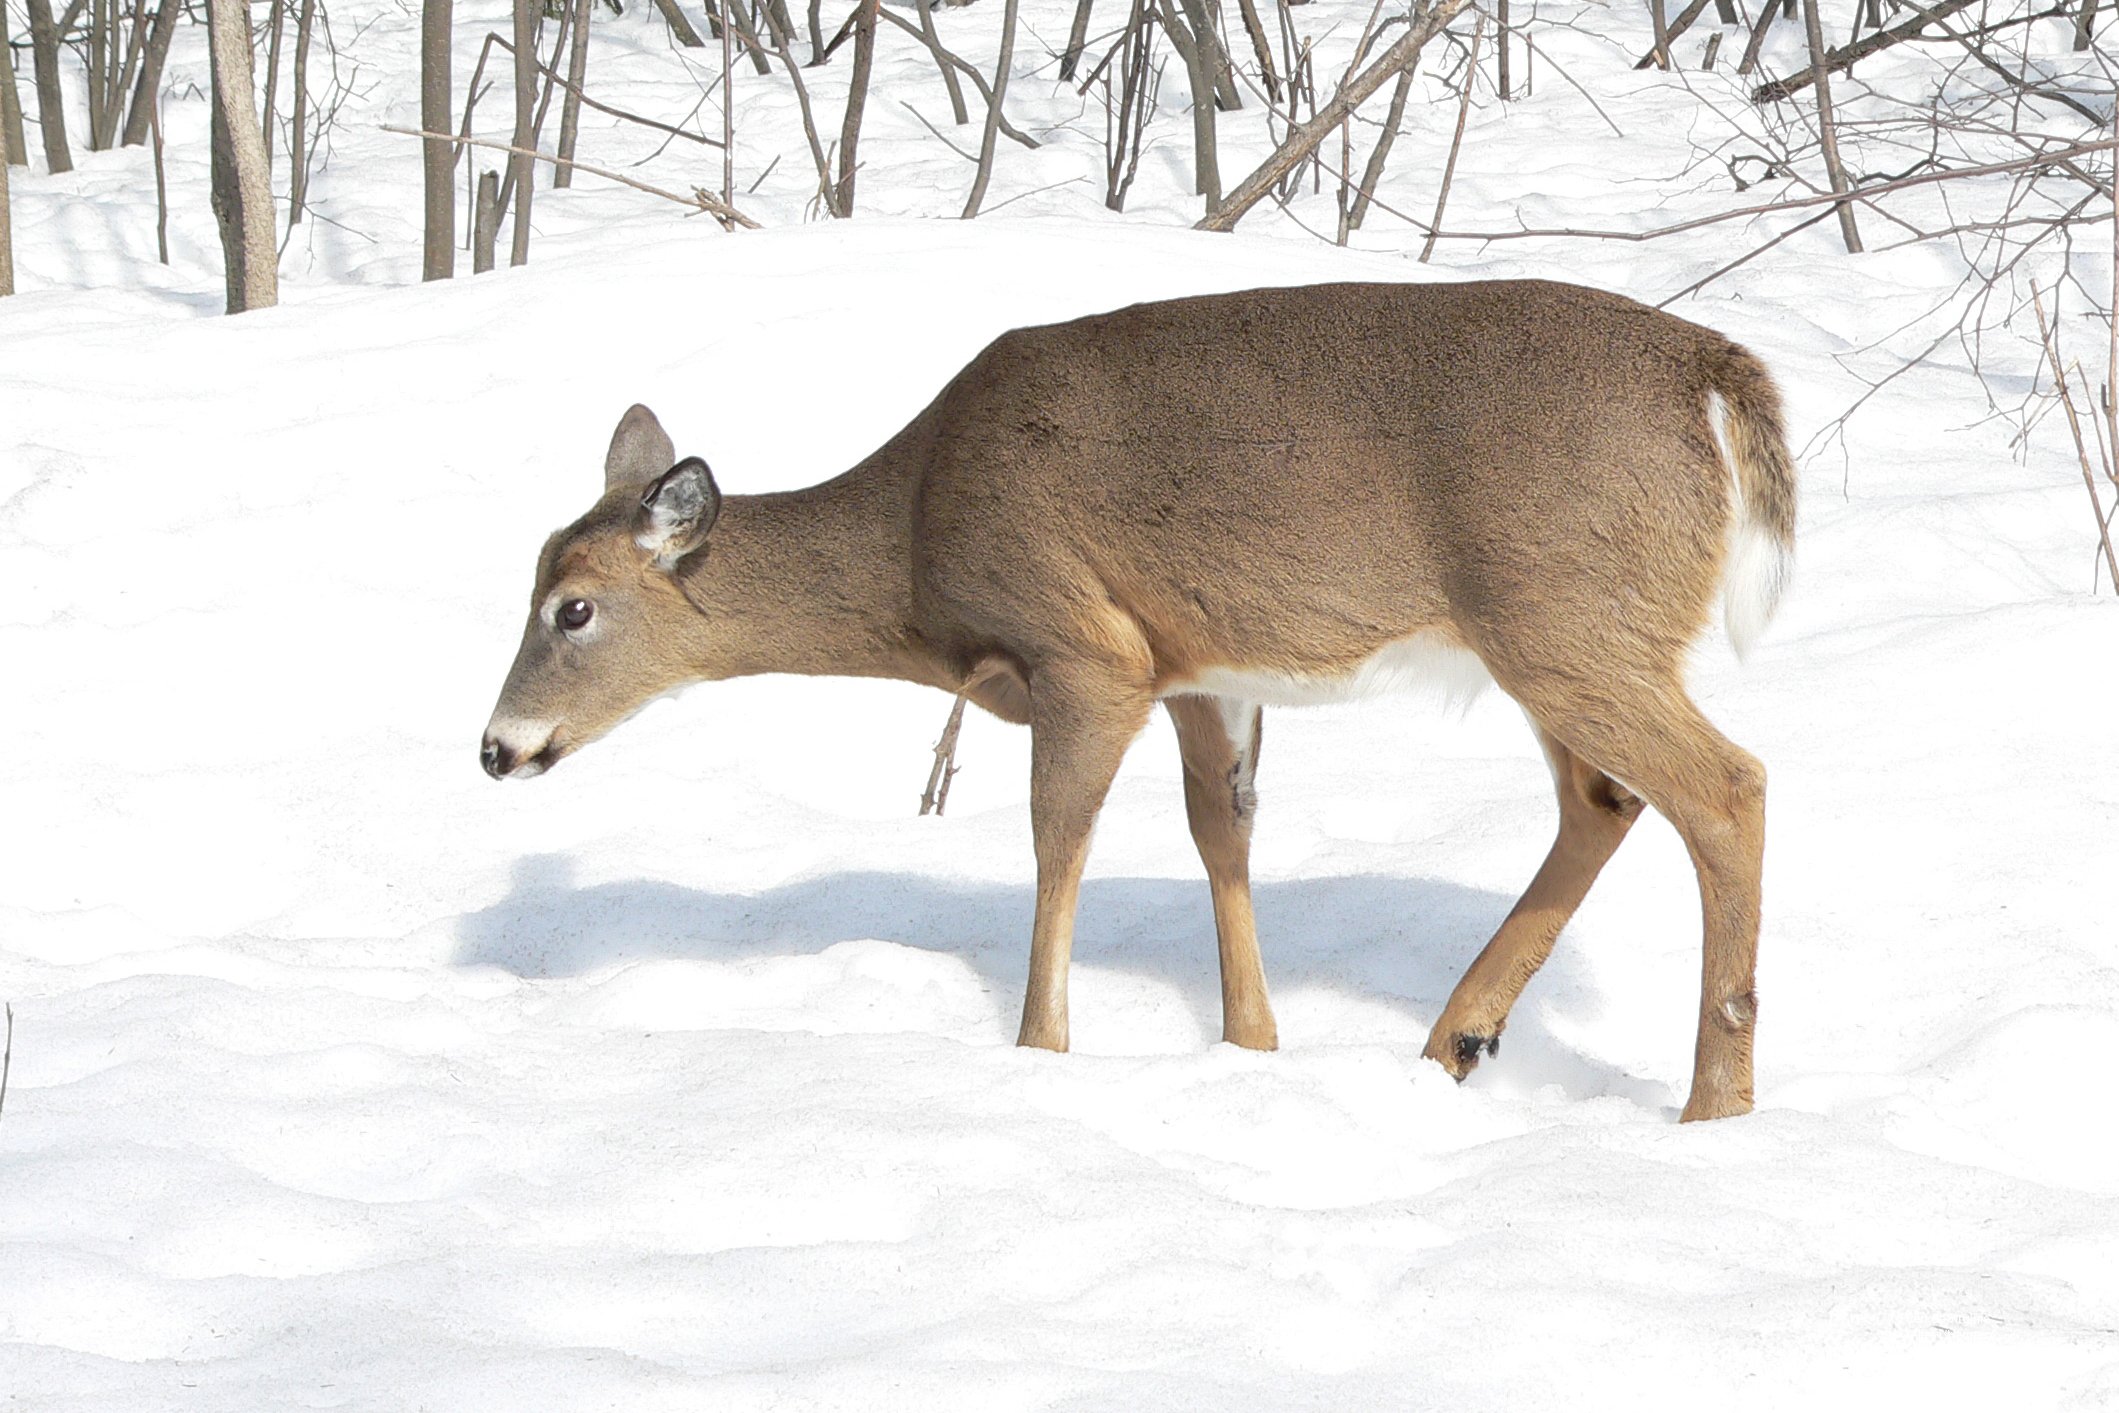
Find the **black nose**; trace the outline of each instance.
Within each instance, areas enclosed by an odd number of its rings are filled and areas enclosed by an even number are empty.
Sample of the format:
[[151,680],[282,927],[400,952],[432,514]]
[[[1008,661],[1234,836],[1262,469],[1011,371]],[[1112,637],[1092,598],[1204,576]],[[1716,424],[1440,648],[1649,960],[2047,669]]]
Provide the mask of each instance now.
[[481,764],[488,775],[496,780],[503,779],[511,773],[517,763],[513,751],[495,739],[488,737],[483,741],[480,754]]

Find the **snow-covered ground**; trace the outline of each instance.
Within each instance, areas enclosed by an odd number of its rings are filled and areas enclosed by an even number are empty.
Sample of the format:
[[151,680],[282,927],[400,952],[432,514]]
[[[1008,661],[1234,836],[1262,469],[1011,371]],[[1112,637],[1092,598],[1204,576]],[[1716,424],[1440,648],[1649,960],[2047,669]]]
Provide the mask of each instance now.
[[[1699,655],[1697,695],[1772,772],[1756,1114],[1680,1128],[1698,978],[1698,904],[1684,850],[1660,820],[1636,829],[1516,1012],[1504,1049],[1460,1088],[1418,1052],[1450,986],[1537,866],[1554,820],[1545,768],[1513,707],[1493,693],[1459,713],[1411,698],[1273,716],[1253,872],[1284,1049],[1266,1056],[1220,1045],[1213,932],[1166,727],[1141,738],[1105,810],[1081,910],[1071,1055],[1014,1049],[1031,907],[1025,733],[974,715],[946,820],[912,816],[946,699],[897,684],[759,678],[664,701],[545,780],[498,790],[477,770],[477,737],[516,642],[537,543],[593,500],[612,420],[641,399],[735,491],[796,486],[838,471],[894,429],[996,331],[1157,295],[1323,279],[1549,274],[1661,299],[1764,238],[1731,226],[1680,241],[1448,246],[1425,268],[1403,226],[1340,252],[1267,211],[1231,238],[1189,234],[1181,111],[1123,220],[1102,215],[1094,131],[1053,131],[1080,104],[1024,59],[1016,120],[1055,139],[1037,154],[1004,147],[994,201],[1087,174],[972,225],[949,221],[969,173],[908,117],[877,103],[856,222],[803,225],[803,155],[779,81],[745,81],[739,186],[786,154],[748,209],[774,229],[737,236],[602,183],[544,195],[528,269],[419,287],[417,151],[372,126],[416,113],[411,14],[375,5],[358,102],[288,256],[282,308],[224,320],[201,169],[203,43],[188,31],[170,71],[174,264],[153,264],[152,187],[137,149],[13,183],[21,294],[0,305],[0,995],[15,1006],[12,1074],[0,1123],[0,1405],[40,1409],[1472,1409],[2119,1406],[2119,1156],[2106,1089],[2119,1067],[2115,605],[2093,596],[2081,480],[2049,426],[2019,460],[1965,369],[1947,360],[1886,390],[1836,450],[1807,462],[1797,586],[1744,670],[1716,643]],[[1537,102],[1476,111],[1453,206],[1475,223],[1653,224],[1731,202],[1685,166],[1687,99],[1625,65],[1646,16],[1591,7],[1553,42],[1629,136],[1546,79]],[[1799,444],[1858,391],[1833,356],[1913,316],[1957,273],[1932,250],[1845,259],[1821,224],[1676,307],[1754,346],[1783,378]],[[688,84],[640,5],[599,35],[592,91],[661,114]],[[1427,204],[1453,110],[1416,111],[1392,189]],[[584,159],[644,156],[643,140],[592,120]],[[988,60],[997,4],[944,18]],[[459,80],[496,5],[464,3]],[[1071,7],[1029,0],[1025,18],[1049,43]],[[886,31],[878,75],[927,60]]]

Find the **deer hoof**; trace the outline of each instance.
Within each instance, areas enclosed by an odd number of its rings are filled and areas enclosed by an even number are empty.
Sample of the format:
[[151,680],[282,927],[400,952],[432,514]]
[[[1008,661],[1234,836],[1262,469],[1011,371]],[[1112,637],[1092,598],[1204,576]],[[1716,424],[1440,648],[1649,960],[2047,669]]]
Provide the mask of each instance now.
[[1425,1056],[1435,1060],[1458,1081],[1462,1082],[1477,1065],[1482,1053],[1489,1056],[1498,1055],[1499,1033],[1497,1029],[1493,1034],[1463,1033],[1448,1035],[1437,1033],[1431,1037],[1424,1051]]

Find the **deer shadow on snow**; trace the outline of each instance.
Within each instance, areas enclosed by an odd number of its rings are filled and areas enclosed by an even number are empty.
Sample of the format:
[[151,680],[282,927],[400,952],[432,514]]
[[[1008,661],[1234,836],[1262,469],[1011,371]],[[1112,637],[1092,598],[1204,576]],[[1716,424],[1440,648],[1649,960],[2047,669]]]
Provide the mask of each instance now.
[[[830,872],[755,893],[723,893],[641,878],[579,886],[565,855],[541,854],[519,858],[508,895],[458,922],[456,964],[495,967],[524,978],[576,977],[635,960],[688,959],[721,963],[819,952],[837,943],[872,939],[957,957],[973,969],[996,1004],[996,1031],[1013,1036],[1027,970],[1034,890],[1028,878],[1018,884],[959,882],[914,873]],[[1433,878],[1350,875],[1253,884],[1255,908],[1285,1048],[1344,1043],[1361,1037],[1313,1033],[1286,1018],[1289,999],[1312,989],[1334,991],[1403,1015],[1407,1026],[1387,1043],[1422,1040],[1457,980],[1512,905],[1514,898]],[[1205,878],[1090,877],[1082,884],[1073,955],[1076,966],[1147,975],[1176,990],[1198,1023],[1202,1046],[1220,1039],[1221,1005],[1212,914]],[[1547,1015],[1593,1022],[1604,1001],[1565,934],[1512,1016],[1501,1053],[1471,1079],[1527,1090],[1554,1083],[1574,1099],[1616,1095],[1655,1109],[1673,1103],[1665,1085],[1620,1069],[1552,1034]]]

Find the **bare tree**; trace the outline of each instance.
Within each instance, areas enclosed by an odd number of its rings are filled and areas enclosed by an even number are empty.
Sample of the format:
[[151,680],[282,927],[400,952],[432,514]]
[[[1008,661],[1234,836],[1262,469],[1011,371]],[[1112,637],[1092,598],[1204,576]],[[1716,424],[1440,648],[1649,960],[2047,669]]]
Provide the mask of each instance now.
[[494,268],[499,220],[499,173],[489,169],[479,176],[476,188],[476,202],[473,226],[473,274],[484,273]]
[[[538,64],[536,47],[538,0],[513,0],[513,27],[515,122],[513,145],[520,149],[534,149]],[[516,266],[527,264],[534,176],[534,159],[518,154],[510,158],[510,181],[514,203],[514,222],[510,264]]]
[[849,94],[840,136],[837,205],[840,215],[849,217],[853,214],[857,171],[857,147],[870,84],[880,0],[858,0],[855,16],[854,54]]
[[57,174],[73,170],[66,135],[63,95],[59,79],[58,35],[49,0],[26,0],[31,33],[40,129],[49,172]]
[[1296,125],[1278,149],[1229,194],[1228,200],[1195,224],[1197,230],[1228,231],[1289,172],[1311,155],[1319,144],[1386,81],[1410,66],[1426,43],[1442,31],[1469,4],[1469,0],[1438,0],[1417,14],[1406,33],[1359,75],[1350,75],[1329,101],[1317,109],[1308,122]]
[[935,58],[951,103],[954,122],[961,127],[968,122],[968,112],[953,61],[955,56],[947,54],[941,45],[934,26],[933,11],[936,0],[916,0],[916,6],[920,19],[919,37]]
[[1218,164],[1218,137],[1215,124],[1216,98],[1214,71],[1206,53],[1206,41],[1189,31],[1170,0],[1160,0],[1160,17],[1162,26],[1186,67],[1191,97],[1191,110],[1194,128],[1195,192],[1205,198],[1205,210],[1210,217],[1221,208],[1222,188]]
[[167,235],[168,199],[163,141],[159,116],[160,99],[158,92],[152,96],[147,110],[152,143],[152,155],[157,197],[157,245],[159,262],[165,266],[170,263]]
[[1018,15],[1018,0],[1005,0],[1000,50],[983,133],[976,177],[962,214],[963,219],[973,219],[978,213],[990,180],[1002,107],[1011,71]]
[[1077,6],[1071,23],[1069,36],[1058,71],[1058,77],[1063,81],[1070,81],[1074,79],[1087,38],[1088,30],[1092,14],[1093,0],[1077,0]]
[[[784,12],[766,4],[760,8],[774,42],[773,55],[779,59],[797,99],[798,110],[817,175],[819,201],[830,216],[838,217],[837,186],[824,145],[817,129],[807,85],[791,52],[790,30],[784,21]],[[730,0],[729,13],[732,17],[741,13],[742,6],[734,0]],[[753,46],[758,42],[746,33],[743,38]]]
[[[1812,82],[1816,91],[1821,143],[1829,180],[1835,193],[1846,193],[1850,186],[1839,152],[1828,73],[1827,59],[1817,0],[1804,0],[1804,20],[1812,67]],[[1835,207],[1844,243],[1849,253],[1860,253],[1863,248],[1851,202]]]
[[307,138],[310,107],[307,82],[309,53],[312,35],[316,0],[302,0],[297,26],[293,74],[293,91],[291,104],[289,225],[298,224],[304,217],[310,156]]
[[212,205],[219,225],[224,257],[229,314],[271,306],[277,303],[275,228],[268,169],[256,114],[248,11],[242,0],[207,0],[212,90]]
[[[704,48],[704,42],[674,0],[652,0],[656,8],[661,13],[673,36],[681,46],[688,48]],[[731,10],[740,4],[741,0],[728,0]]]
[[[575,153],[578,138],[579,118],[585,75],[593,0],[575,0],[565,97],[563,102],[558,154],[561,160],[555,169],[553,184],[555,188],[570,188],[572,175],[571,160]],[[429,130],[439,130],[429,121]]]
[[23,119],[17,88],[8,28],[5,0],[0,0],[0,165],[27,165],[28,160]]
[[1132,0],[1128,23],[1120,38],[1117,62],[1118,84],[1115,94],[1109,73],[1102,77],[1105,105],[1106,207],[1121,212],[1129,189],[1137,173],[1145,130],[1156,107],[1161,73],[1153,55],[1154,33],[1144,0]]
[[[454,274],[455,230],[452,182],[455,154],[448,145],[429,140],[423,146],[424,216],[423,280],[450,279]],[[424,0],[422,23],[422,53],[421,126],[429,132],[446,132],[452,127],[451,42],[453,31],[453,0]]]
[[106,32],[109,28],[109,0],[89,0],[89,19],[84,54],[88,95],[88,144],[91,151],[104,150],[109,144],[101,126],[103,91],[105,87]]
[[0,298],[14,293],[14,276],[11,237],[11,222],[9,196],[10,180],[9,171],[11,164],[0,160]]
[[266,46],[266,69],[261,124],[268,164],[272,161],[275,145],[275,116],[277,112],[277,90],[288,0],[271,0],[268,22],[269,34]]
[[136,146],[147,142],[159,91],[162,72],[177,23],[185,13],[182,0],[160,0],[144,51],[142,63],[121,138],[122,146]]

